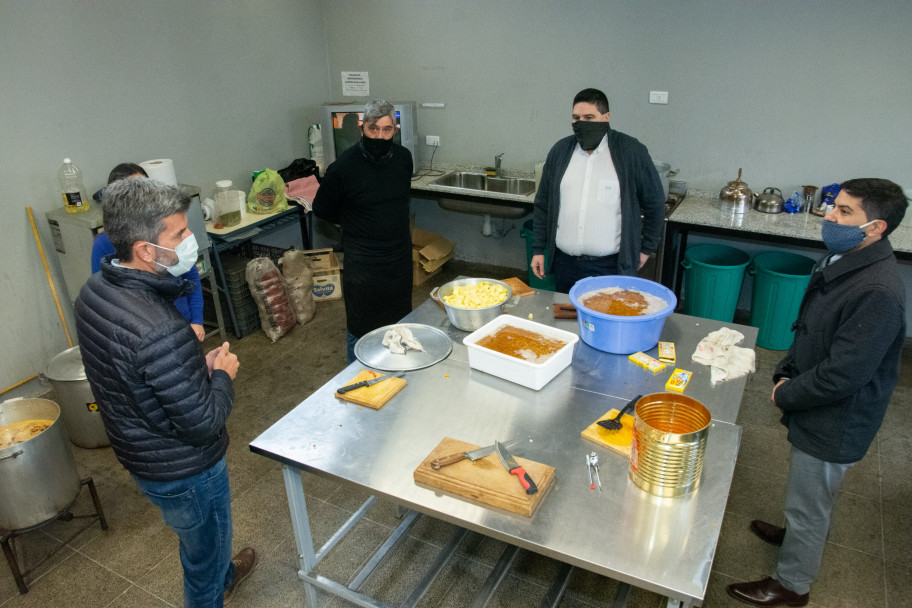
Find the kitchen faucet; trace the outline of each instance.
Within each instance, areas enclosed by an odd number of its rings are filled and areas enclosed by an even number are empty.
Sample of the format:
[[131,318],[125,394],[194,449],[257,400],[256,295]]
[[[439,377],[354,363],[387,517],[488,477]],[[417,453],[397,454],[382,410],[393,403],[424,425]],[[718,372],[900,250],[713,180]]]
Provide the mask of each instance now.
[[502,171],[501,164],[503,153],[495,156],[495,177],[502,177]]

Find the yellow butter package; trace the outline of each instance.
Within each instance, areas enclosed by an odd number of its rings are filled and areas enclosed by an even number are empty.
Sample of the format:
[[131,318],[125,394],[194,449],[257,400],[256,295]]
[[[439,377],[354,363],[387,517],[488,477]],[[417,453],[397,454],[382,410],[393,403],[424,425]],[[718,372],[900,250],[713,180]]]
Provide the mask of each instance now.
[[666,342],[660,341],[658,344],[658,359],[663,362],[668,363],[676,363],[676,357],[675,346],[673,342]]
[[690,380],[692,375],[692,372],[676,368],[672,373],[665,385],[666,389],[681,392],[683,392],[686,386]]
[[631,361],[652,372],[655,373],[665,368],[666,364],[642,352],[637,352],[632,354],[628,357]]

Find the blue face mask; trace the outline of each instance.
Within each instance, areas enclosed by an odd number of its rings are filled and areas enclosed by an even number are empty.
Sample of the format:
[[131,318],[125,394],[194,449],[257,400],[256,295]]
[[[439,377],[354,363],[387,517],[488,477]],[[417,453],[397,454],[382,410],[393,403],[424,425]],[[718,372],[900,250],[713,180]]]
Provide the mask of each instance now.
[[853,249],[862,243],[867,236],[862,229],[878,220],[873,220],[860,226],[854,225],[844,225],[829,221],[823,221],[822,228],[822,239],[827,249],[834,254],[841,254]]

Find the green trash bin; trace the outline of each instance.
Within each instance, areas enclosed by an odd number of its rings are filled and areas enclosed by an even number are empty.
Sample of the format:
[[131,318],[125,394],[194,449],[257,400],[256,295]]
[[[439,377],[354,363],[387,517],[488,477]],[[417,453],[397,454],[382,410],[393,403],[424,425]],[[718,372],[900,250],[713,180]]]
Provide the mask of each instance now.
[[[534,275],[531,269],[531,262],[533,255],[533,220],[530,219],[524,222],[520,235],[525,239],[527,255],[528,283],[532,288],[542,290],[555,291],[555,280],[553,274],[546,275],[544,279],[540,279]],[[545,266],[547,269],[549,258],[547,252],[545,254]]]
[[684,286],[685,313],[690,315],[732,323],[739,298],[745,270],[750,261],[750,257],[746,252],[730,246],[713,244],[695,245],[686,250],[682,265],[685,269]]
[[793,339],[792,325],[797,319],[801,302],[811,276],[815,264],[814,260],[805,256],[792,253],[771,251],[756,254],[747,272],[754,277],[750,324],[759,328],[756,344],[759,346],[774,350],[787,350],[791,346]]

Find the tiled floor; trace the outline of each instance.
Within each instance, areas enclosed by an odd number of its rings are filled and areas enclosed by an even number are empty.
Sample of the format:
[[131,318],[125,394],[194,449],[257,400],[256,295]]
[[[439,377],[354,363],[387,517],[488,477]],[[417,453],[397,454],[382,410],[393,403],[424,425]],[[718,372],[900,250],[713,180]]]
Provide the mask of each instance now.
[[[250,545],[258,550],[261,563],[235,596],[234,606],[264,607],[303,606],[304,594],[296,573],[295,547],[279,464],[250,452],[246,444],[344,367],[344,309],[341,301],[318,304],[316,319],[273,344],[261,332],[232,343],[242,363],[236,386],[236,404],[228,423],[231,440],[228,457],[232,489],[236,549]],[[8,608],[24,606],[155,607],[182,606],[181,571],[175,538],[108,449],[73,449],[82,475],[94,477],[110,527],[105,533],[96,525],[72,541],[29,577],[30,593],[19,595],[4,561],[0,561],[0,606]],[[811,606],[833,608],[912,607],[912,360],[907,360],[882,430],[867,456],[850,471],[840,496],[820,579],[811,589]],[[725,595],[726,584],[766,576],[774,566],[777,551],[753,536],[746,527],[754,517],[782,523],[781,505],[786,479],[789,445],[769,398],[771,372],[782,353],[757,348],[758,370],[748,383],[739,418],[744,431],[732,490],[704,607],[742,606]],[[422,516],[389,560],[368,580],[364,592],[397,606],[454,527]],[[458,608],[469,605],[506,545],[499,542],[470,535],[419,605]],[[319,566],[318,572],[339,581],[350,580],[397,523],[394,505],[380,501]],[[316,544],[322,544],[366,498],[359,491],[306,473],[303,479]],[[538,606],[559,566],[549,559],[523,552],[490,605],[501,607]],[[608,606],[617,584],[608,579],[576,569],[561,607]],[[17,549],[28,568],[67,537],[74,523],[55,522],[18,540]],[[431,287],[461,275],[491,274],[483,267],[450,263],[444,273],[414,291],[416,304],[423,301]],[[664,597],[635,590],[630,606],[658,608],[665,605]],[[320,593],[321,606],[338,608],[352,604]],[[89,511],[88,492],[81,493],[74,512]]]

